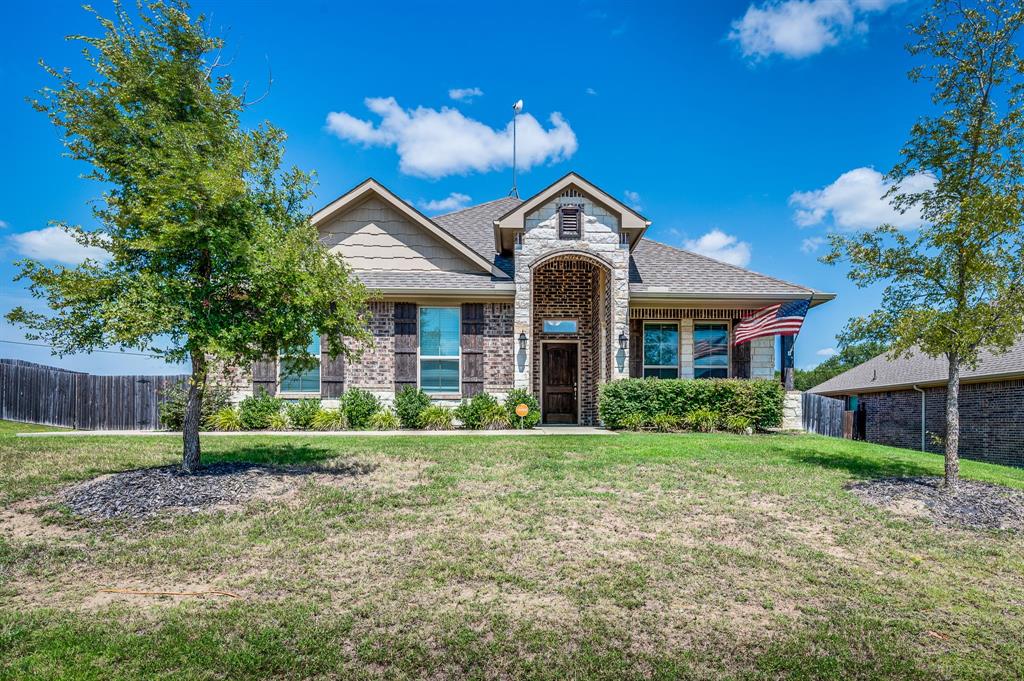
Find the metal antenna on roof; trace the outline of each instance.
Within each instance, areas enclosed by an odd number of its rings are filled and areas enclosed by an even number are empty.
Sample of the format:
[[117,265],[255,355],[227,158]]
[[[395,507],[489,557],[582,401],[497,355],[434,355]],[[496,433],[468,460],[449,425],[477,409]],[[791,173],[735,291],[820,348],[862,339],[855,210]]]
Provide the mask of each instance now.
[[519,198],[516,180],[516,121],[518,114],[523,110],[523,100],[519,99],[513,106],[513,152],[512,175],[512,188],[509,194],[510,197]]

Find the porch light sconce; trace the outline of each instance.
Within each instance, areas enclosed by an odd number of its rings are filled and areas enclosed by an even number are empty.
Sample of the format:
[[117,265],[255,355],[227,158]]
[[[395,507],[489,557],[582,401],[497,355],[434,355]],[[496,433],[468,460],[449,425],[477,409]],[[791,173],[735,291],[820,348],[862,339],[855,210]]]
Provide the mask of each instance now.
[[527,337],[525,332],[521,332],[518,338],[519,344],[519,349],[522,351],[526,351],[527,347]]
[[624,351],[627,349],[628,339],[624,332],[620,331],[618,338],[619,348]]

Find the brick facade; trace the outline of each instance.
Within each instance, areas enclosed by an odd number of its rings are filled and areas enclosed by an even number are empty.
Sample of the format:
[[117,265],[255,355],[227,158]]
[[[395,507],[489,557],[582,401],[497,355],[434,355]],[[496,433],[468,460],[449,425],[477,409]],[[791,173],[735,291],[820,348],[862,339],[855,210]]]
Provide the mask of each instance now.
[[394,358],[394,312],[395,306],[393,302],[374,302],[369,304],[371,315],[369,329],[373,336],[374,347],[366,348],[357,360],[345,363],[345,387],[359,387],[384,397],[392,396],[394,392],[395,369]]
[[503,394],[512,389],[514,378],[514,358],[516,342],[513,337],[514,307],[512,303],[489,303],[484,305],[485,326],[484,331],[484,390],[491,394]]
[[[1024,380],[961,384],[960,393],[960,453],[963,458],[1024,467]],[[859,397],[866,411],[866,439],[871,442],[916,450],[920,449],[921,394],[912,390],[905,390],[864,394]],[[944,452],[946,391],[944,387],[925,388],[925,412],[926,450],[939,454]]]

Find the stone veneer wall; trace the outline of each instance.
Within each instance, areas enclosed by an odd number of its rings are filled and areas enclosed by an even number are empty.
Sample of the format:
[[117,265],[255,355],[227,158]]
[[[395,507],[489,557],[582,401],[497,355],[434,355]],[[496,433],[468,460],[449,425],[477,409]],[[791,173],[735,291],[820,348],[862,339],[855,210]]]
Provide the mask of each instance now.
[[[554,254],[566,253],[585,254],[604,264],[610,272],[610,299],[608,307],[611,314],[605,330],[609,339],[617,339],[620,334],[629,335],[628,248],[620,245],[618,217],[579,193],[569,190],[561,197],[554,199],[534,210],[526,216],[522,243],[515,253],[516,267],[515,320],[512,334],[516,339],[522,332],[528,336],[529,347],[527,357],[533,358],[537,350],[537,337],[533,332],[532,296],[541,287],[531,280],[533,265]],[[558,237],[558,207],[566,204],[583,205],[583,219],[581,240],[563,240]],[[534,361],[519,357],[515,367],[514,383],[516,387],[534,390],[537,368]],[[618,352],[610,363],[608,380],[626,377],[628,373],[628,364],[624,355]],[[610,345],[605,354],[616,353]]]
[[[599,322],[600,307],[596,298],[601,279],[599,267],[586,261],[553,260],[542,264],[534,270],[533,327],[529,336],[537,341],[533,344],[532,361],[532,391],[539,396],[541,375],[541,341],[579,341],[579,399],[582,424],[596,424],[596,394],[600,361],[593,360],[601,355],[599,349],[595,352],[595,322]],[[577,321],[577,333],[544,334],[543,319],[573,319]]]
[[[960,392],[960,453],[963,458],[1024,467],[1024,379],[994,382],[962,384]],[[871,442],[916,450],[920,449],[921,394],[911,389],[907,390],[863,394],[860,398],[866,409],[866,439]],[[925,416],[926,450],[940,454],[944,452],[946,391],[944,387],[925,388],[926,412]]]

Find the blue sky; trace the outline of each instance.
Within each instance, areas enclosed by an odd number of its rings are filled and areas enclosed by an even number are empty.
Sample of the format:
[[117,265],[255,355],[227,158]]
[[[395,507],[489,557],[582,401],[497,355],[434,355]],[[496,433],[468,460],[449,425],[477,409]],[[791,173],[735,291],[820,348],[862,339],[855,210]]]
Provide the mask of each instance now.
[[[288,132],[288,162],[319,173],[316,208],[371,175],[420,207],[482,202],[506,195],[511,183],[505,134],[514,100],[525,99],[519,148],[530,167],[520,171],[520,193],[526,197],[572,169],[636,206],[653,222],[648,236],[673,245],[693,248],[774,276],[839,294],[837,300],[812,310],[797,343],[797,366],[811,366],[823,359],[849,316],[870,311],[879,302],[880,290],[858,290],[845,279],[845,269],[817,263],[828,231],[863,229],[891,219],[912,230],[914,216],[895,216],[882,200],[882,174],[892,166],[915,118],[929,109],[928,88],[908,82],[907,28],[924,8],[914,0],[808,0],[696,3],[521,2],[515,3],[269,3],[204,0],[194,5],[226,41],[231,73],[257,97],[274,77],[268,95],[244,114],[248,126],[268,119]],[[49,80],[36,63],[40,58],[86,77],[76,47],[64,35],[96,32],[95,20],[72,1],[16,4],[7,9],[10,29],[0,47],[0,125],[6,131],[0,168],[0,308],[32,303],[21,285],[13,283],[13,261],[25,254],[72,261],[81,255],[46,227],[51,219],[92,225],[88,204],[102,189],[80,177],[85,167],[64,158],[56,130],[24,101]],[[47,349],[0,343],[0,354],[102,373],[177,371],[153,358],[113,354],[53,359]],[[0,340],[23,340],[20,332],[2,324]],[[109,2],[92,3],[103,13]]]

